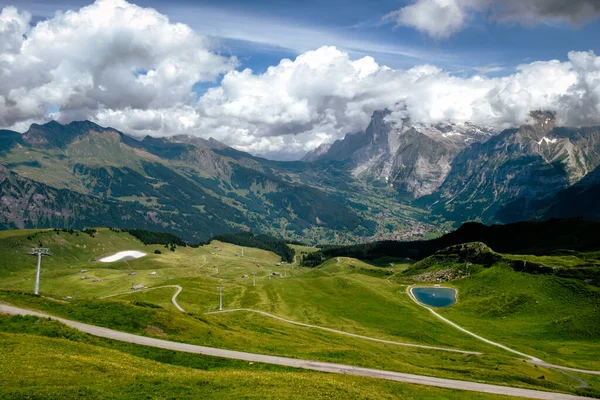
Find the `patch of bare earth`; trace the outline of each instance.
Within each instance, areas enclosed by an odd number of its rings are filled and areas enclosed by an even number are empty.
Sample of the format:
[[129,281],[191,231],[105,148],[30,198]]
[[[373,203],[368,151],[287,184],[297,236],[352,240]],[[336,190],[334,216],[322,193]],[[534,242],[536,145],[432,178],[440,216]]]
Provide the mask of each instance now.
[[154,336],[162,336],[164,337],[168,335],[161,329],[157,327],[150,325],[149,324],[145,330],[145,332]]

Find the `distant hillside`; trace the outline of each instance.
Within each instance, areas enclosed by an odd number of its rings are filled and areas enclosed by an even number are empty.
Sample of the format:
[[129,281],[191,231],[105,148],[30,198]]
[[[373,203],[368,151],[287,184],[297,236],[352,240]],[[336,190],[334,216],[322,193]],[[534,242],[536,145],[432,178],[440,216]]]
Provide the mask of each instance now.
[[139,240],[146,245],[153,244],[173,245],[184,246],[188,245],[184,241],[177,236],[173,234],[164,232],[155,232],[146,230],[138,229],[130,229],[125,231]]
[[[27,180],[33,186],[62,194],[38,212],[45,216],[30,218],[12,207],[4,208],[5,222],[0,221],[0,228],[31,227],[73,227],[74,220],[82,220],[81,224],[149,229],[174,233],[189,242],[203,241],[217,234],[242,230],[254,230],[289,239],[310,239],[332,242],[374,235],[377,227],[375,220],[384,207],[374,204],[370,207],[364,207],[360,198],[365,193],[350,185],[351,179],[342,169],[331,166],[316,167],[301,163],[276,163],[235,150],[213,139],[207,140],[186,136],[163,138],[146,137],[140,140],[111,128],[105,128],[88,121],[74,122],[64,125],[53,121],[43,125],[33,124],[25,134],[0,130],[0,162],[13,173]],[[31,203],[34,199],[18,190],[11,192],[11,203]],[[47,195],[39,193],[35,201],[49,203]],[[106,213],[107,208],[129,211]]]
[[551,218],[558,218],[581,217],[589,220],[600,221],[600,166],[592,172],[584,177],[581,181],[570,187],[558,193],[557,195],[540,205],[541,217],[546,219]]
[[548,221],[534,222],[524,222],[505,225],[498,225],[488,226],[478,223],[468,223],[463,225],[457,230],[434,240],[410,242],[385,241],[342,247],[332,247],[306,256],[303,262],[306,266],[316,266],[326,259],[340,256],[371,260],[386,257],[408,258],[420,260],[433,254],[438,251],[450,246],[472,242],[482,242],[495,251],[501,253],[543,255],[563,250],[584,251],[595,251],[600,250],[600,222],[593,222],[580,219],[557,219]]
[[167,232],[176,234],[183,233],[191,240],[198,240],[231,230],[219,216],[211,217],[198,213],[189,215],[169,212],[162,212],[137,202],[120,202],[79,193],[68,189],[57,189],[45,184],[28,179],[12,172],[0,165],[0,201],[3,206],[0,210],[0,229],[47,228],[64,228],[81,229],[87,226],[110,226],[126,229],[133,228]]
[[251,247],[270,251],[280,256],[282,260],[289,263],[293,262],[294,258],[295,252],[292,248],[288,246],[286,241],[266,235],[255,235],[249,232],[240,232],[238,233],[219,235],[212,238],[212,240],[216,240],[241,246],[247,247]]

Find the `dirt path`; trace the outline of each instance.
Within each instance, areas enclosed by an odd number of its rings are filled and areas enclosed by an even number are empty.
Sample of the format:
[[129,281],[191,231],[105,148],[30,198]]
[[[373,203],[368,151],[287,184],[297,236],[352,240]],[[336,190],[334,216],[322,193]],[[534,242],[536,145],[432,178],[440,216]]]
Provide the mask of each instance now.
[[177,296],[182,292],[182,287],[178,285],[166,285],[164,286],[152,287],[139,290],[120,293],[101,297],[98,299],[102,299],[109,298],[124,295],[142,292],[150,290],[158,289],[163,288],[177,288],[176,293],[173,295],[171,300],[173,304],[179,311],[184,312],[186,311],[176,302]]
[[96,336],[141,345],[184,352],[254,362],[264,363],[331,373],[354,375],[421,385],[460,390],[546,400],[590,400],[592,399],[573,395],[496,385],[440,378],[350,366],[341,364],[329,363],[272,356],[220,349],[174,342],[148,337],[134,335],[96,326],[68,320],[42,313],[0,304],[0,313],[16,315],[32,315],[44,318],[50,318],[61,322],[82,332]]
[[600,371],[585,370],[556,365],[548,363],[538,358],[518,351],[496,342],[491,341],[465,329],[453,322],[442,316],[430,308],[418,301],[412,292],[413,286],[409,286],[407,289],[407,294],[414,302],[428,310],[439,319],[459,330],[477,339],[489,344],[526,358],[528,363],[549,368],[594,375],[600,375]]
[[289,320],[263,311],[243,308],[231,309],[227,310],[210,312],[204,313],[204,315],[210,315],[235,312],[250,312],[260,314],[280,321],[299,326],[310,328],[318,329],[339,334],[358,338],[373,341],[389,344],[426,349],[459,353],[465,354],[478,355],[483,353],[478,352],[453,349],[422,345],[386,340],[351,333],[334,329]]
[[208,263],[206,256],[203,256],[203,264],[202,264],[197,268],[201,268]]

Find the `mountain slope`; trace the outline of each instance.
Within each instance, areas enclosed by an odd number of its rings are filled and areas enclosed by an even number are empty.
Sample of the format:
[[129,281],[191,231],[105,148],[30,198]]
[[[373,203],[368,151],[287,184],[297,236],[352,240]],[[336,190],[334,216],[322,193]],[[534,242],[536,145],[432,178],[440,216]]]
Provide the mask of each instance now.
[[196,214],[174,213],[145,206],[141,203],[110,201],[64,189],[58,189],[20,176],[0,165],[0,229],[59,227],[81,229],[87,226],[111,226],[123,228],[137,228],[176,233],[185,233],[188,241],[198,241],[215,234],[232,231],[225,220],[217,215],[211,216]]
[[[103,201],[141,209],[157,218],[156,224],[171,229],[189,240],[203,240],[215,234],[246,229],[273,234],[288,238],[302,238],[310,232],[317,239],[335,240],[339,232],[350,237],[373,235],[376,224],[364,218],[339,188],[322,184],[323,179],[337,173],[344,175],[343,170],[310,172],[312,177],[317,177],[309,187],[300,175],[305,174],[304,163],[287,167],[230,148],[213,139],[207,140],[186,136],[167,138],[144,137],[141,141],[110,128],[105,128],[84,120],[64,125],[53,122],[43,125],[32,125],[31,129],[22,135],[7,131],[0,132],[0,162],[24,177],[42,184],[49,188],[65,189]],[[11,218],[18,227],[27,223],[14,212]],[[31,226],[48,226],[50,221],[34,219]],[[108,221],[99,224],[122,226],[122,220]],[[197,227],[189,223],[175,223],[182,219],[193,220]],[[349,180],[342,177],[334,177],[340,181]]]
[[485,140],[494,134],[491,130],[477,127],[470,124],[439,124],[434,126],[423,124],[412,124],[409,118],[401,120],[390,120],[390,111],[375,111],[367,128],[364,132],[346,135],[343,140],[339,140],[332,144],[323,154],[324,146],[306,155],[305,159],[312,161],[325,160],[351,160],[350,165],[353,176],[372,183],[394,187],[398,193],[417,198],[431,193],[439,187],[449,172],[451,163],[458,152],[473,143]]
[[543,112],[532,113],[533,123],[514,129],[507,130],[483,143],[476,143],[462,151],[455,159],[447,178],[436,193],[420,200],[420,204],[429,206],[434,214],[456,221],[480,220],[486,222],[510,222],[528,219],[532,217],[537,204],[541,199],[548,198],[576,182],[600,164],[600,128],[555,128],[554,114]]
[[540,213],[542,218],[553,218],[582,217],[588,220],[600,221],[600,167],[597,167],[594,171],[587,175],[580,181],[574,185],[558,193],[557,195],[540,205]]

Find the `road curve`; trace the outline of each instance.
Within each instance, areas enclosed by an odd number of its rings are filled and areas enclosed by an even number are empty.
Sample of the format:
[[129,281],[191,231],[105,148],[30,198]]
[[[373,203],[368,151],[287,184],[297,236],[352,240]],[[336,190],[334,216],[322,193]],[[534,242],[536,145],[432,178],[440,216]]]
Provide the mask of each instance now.
[[600,371],[586,370],[567,367],[548,363],[538,358],[518,351],[496,342],[491,341],[463,328],[455,323],[442,316],[429,307],[418,301],[412,292],[413,286],[409,286],[407,289],[407,293],[414,302],[428,310],[434,315],[441,320],[459,330],[477,339],[489,344],[526,358],[528,363],[549,368],[594,375],[600,375]]
[[173,304],[179,311],[184,312],[186,311],[176,302],[177,296],[182,292],[182,287],[178,285],[165,285],[163,286],[153,287],[142,289],[143,290],[125,292],[106,296],[101,297],[98,299],[102,299],[114,297],[122,295],[137,293],[145,291],[163,288],[177,288],[176,293],[173,295],[171,300]]
[[239,308],[237,309],[233,309],[209,312],[204,313],[204,315],[209,315],[245,311],[259,314],[284,322],[304,327],[323,330],[339,334],[358,338],[373,341],[389,344],[411,347],[451,352],[474,355],[479,355],[483,353],[478,352],[454,349],[438,347],[393,341],[365,336],[338,330],[289,320],[263,311],[243,308]]
[[544,400],[591,400],[591,398],[582,397],[566,394],[534,390],[448,379],[349,366],[347,365],[272,356],[206,347],[174,342],[130,334],[96,326],[68,320],[42,313],[0,304],[0,313],[15,315],[32,315],[44,318],[50,318],[61,322],[82,332],[96,336],[141,345],[177,351],[254,362],[264,363],[324,372],[361,376],[413,384],[460,390]]

